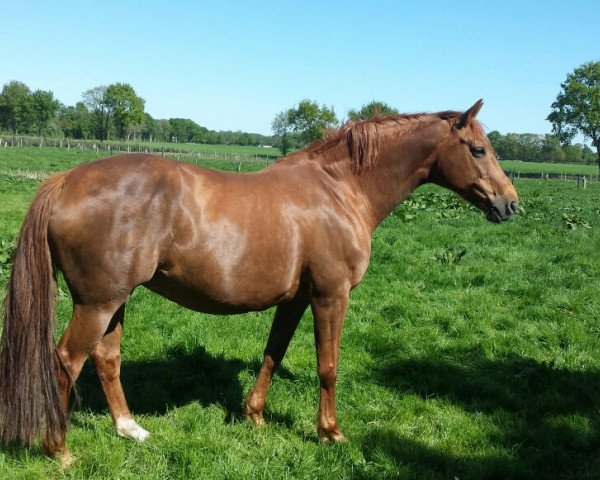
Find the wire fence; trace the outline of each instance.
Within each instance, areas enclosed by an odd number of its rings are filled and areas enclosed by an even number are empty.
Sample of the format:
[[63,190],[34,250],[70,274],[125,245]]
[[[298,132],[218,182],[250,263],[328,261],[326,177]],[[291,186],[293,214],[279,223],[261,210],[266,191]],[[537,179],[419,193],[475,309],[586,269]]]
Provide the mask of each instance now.
[[505,171],[506,174],[512,181],[523,178],[528,179],[557,180],[577,181],[578,186],[583,185],[584,189],[588,182],[600,182],[600,174],[580,174],[582,173],[575,174],[547,172],[523,172]]
[[255,162],[267,165],[278,159],[279,156],[276,149],[271,153],[267,147],[263,148],[259,151],[249,152],[222,151],[214,148],[209,144],[169,144],[165,145],[153,143],[63,139],[48,139],[39,137],[21,136],[9,136],[0,139],[0,147],[4,148],[27,147],[34,147],[41,148],[46,147],[63,148],[67,150],[94,151],[97,156],[114,155],[124,153],[140,153],[160,155],[164,157],[183,159],[190,161],[222,161],[239,164],[247,162]]

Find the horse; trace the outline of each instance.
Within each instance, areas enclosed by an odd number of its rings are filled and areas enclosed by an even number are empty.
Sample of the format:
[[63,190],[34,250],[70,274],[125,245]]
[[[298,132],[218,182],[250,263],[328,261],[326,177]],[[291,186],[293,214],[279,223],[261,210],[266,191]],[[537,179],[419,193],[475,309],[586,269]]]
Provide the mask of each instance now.
[[[483,103],[480,99],[469,110],[383,116],[344,125],[321,140],[254,173],[222,172],[146,154],[130,154],[89,162],[48,178],[39,189],[25,217],[18,239],[3,314],[4,326],[0,359],[0,434],[3,442],[29,445],[41,438],[44,452],[52,456],[69,454],[65,442],[69,413],[69,397],[86,358],[90,356],[99,377],[117,433],[142,441],[150,434],[136,423],[126,401],[120,379],[120,345],[127,299],[140,285],[185,307],[210,314],[236,314],[276,307],[259,374],[243,405],[245,416],[257,425],[264,423],[263,411],[270,382],[307,307],[312,307],[320,394],[316,434],[321,441],[340,442],[346,440],[336,420],[335,399],[340,336],[351,290],[361,282],[369,263],[373,232],[386,216],[419,185],[429,182],[451,189],[484,212],[488,221],[499,223],[512,217],[518,210],[518,195],[499,165],[493,149],[476,117]],[[73,302],[72,318],[57,345],[54,335],[55,272],[62,271]]]

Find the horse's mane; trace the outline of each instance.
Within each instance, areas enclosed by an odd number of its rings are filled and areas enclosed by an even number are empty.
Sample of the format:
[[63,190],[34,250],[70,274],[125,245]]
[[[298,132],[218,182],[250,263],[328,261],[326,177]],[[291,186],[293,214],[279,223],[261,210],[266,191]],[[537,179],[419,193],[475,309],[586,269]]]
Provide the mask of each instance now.
[[[395,124],[408,130],[438,120],[448,120],[454,123],[459,120],[463,113],[458,111],[443,111],[435,113],[423,113],[388,115],[377,115],[368,120],[347,122],[337,129],[327,132],[325,138],[315,142],[305,149],[291,154],[287,158],[323,153],[335,147],[341,143],[345,143],[350,154],[353,173],[359,173],[375,165],[379,152],[379,139],[378,130],[383,126]],[[477,123],[477,128],[481,128]]]

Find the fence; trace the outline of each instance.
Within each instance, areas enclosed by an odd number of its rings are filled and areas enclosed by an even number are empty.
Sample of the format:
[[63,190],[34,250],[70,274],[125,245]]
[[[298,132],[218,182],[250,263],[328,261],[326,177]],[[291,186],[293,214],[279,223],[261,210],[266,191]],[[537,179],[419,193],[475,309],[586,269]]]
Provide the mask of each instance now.
[[243,162],[257,162],[267,165],[280,157],[276,154],[267,152],[243,153],[217,151],[208,144],[188,144],[184,146],[176,144],[162,145],[154,143],[115,142],[91,140],[47,139],[39,137],[19,136],[11,136],[4,138],[0,138],[0,147],[4,148],[13,147],[47,147],[64,148],[68,150],[94,151],[98,157],[102,151],[112,155],[122,153],[142,153],[153,154],[195,162],[202,161],[223,161],[237,165],[239,171]]
[[600,182],[600,174],[587,174],[589,175],[579,174],[553,173],[537,172],[523,172],[505,171],[506,175],[512,180],[524,178],[531,179],[562,180],[577,181],[578,186],[583,185],[584,189],[588,182]]

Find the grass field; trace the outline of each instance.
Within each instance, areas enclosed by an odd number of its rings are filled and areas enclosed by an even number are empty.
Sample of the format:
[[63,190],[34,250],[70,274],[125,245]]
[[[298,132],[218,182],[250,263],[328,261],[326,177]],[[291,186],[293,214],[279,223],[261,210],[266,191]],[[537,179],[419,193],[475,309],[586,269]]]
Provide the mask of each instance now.
[[[320,445],[315,433],[318,386],[311,315],[306,313],[266,401],[268,426],[256,429],[242,420],[241,405],[257,374],[273,311],[228,317],[202,315],[182,308],[139,288],[128,304],[123,345],[122,381],[131,407],[139,423],[152,434],[143,445],[116,437],[96,375],[88,361],[78,385],[83,403],[73,415],[68,442],[78,461],[67,471],[40,455],[39,448],[1,447],[0,478],[137,479],[355,478],[360,479],[598,479],[600,470],[600,184],[592,183],[583,191],[574,182],[522,180],[515,183],[523,204],[517,219],[501,225],[487,223],[481,214],[441,189],[424,186],[389,216],[375,233],[371,266],[361,285],[352,294],[342,340],[338,387],[338,416],[349,443],[341,445]],[[0,174],[0,282],[4,288],[9,262],[7,254],[37,183],[17,175]],[[59,333],[63,329],[71,311],[68,296],[61,292],[58,303]],[[29,170],[50,170],[63,165],[56,156],[53,168],[30,159]]]
[[[82,151],[91,150],[95,151],[95,146],[98,146],[99,150],[105,150],[110,147],[114,152],[127,150],[128,148],[132,151],[147,150],[157,152],[162,150],[189,153],[200,153],[204,155],[235,155],[268,157],[275,158],[282,154],[277,147],[253,146],[245,146],[233,144],[207,144],[189,143],[118,141],[77,140],[53,139],[43,139],[45,147],[60,148],[66,150],[69,144],[71,149],[78,149]],[[35,137],[14,138],[14,144],[19,145],[23,148],[39,148],[40,139]],[[7,142],[12,149],[12,143],[5,138],[2,142]]]
[[595,176],[599,174],[598,165],[570,164],[545,163],[537,162],[526,162],[506,160],[502,160],[500,163],[504,170],[508,171],[524,173],[536,173],[561,174],[578,175],[578,174],[590,176],[593,175]]
[[[111,156],[110,152],[101,150],[97,153],[93,150],[85,150],[48,147],[21,147],[0,149],[0,174],[11,176],[23,177],[24,173],[28,174],[37,173],[51,173],[65,170],[79,164],[93,161],[100,158]],[[258,169],[265,166],[265,159],[254,160],[252,156],[240,162],[236,157],[227,162],[222,159],[198,159],[194,157],[182,156],[180,160],[220,169],[249,171]],[[219,154],[235,155],[235,151],[223,149]],[[178,154],[164,154],[169,158],[177,158]],[[112,154],[117,155],[118,151]]]

